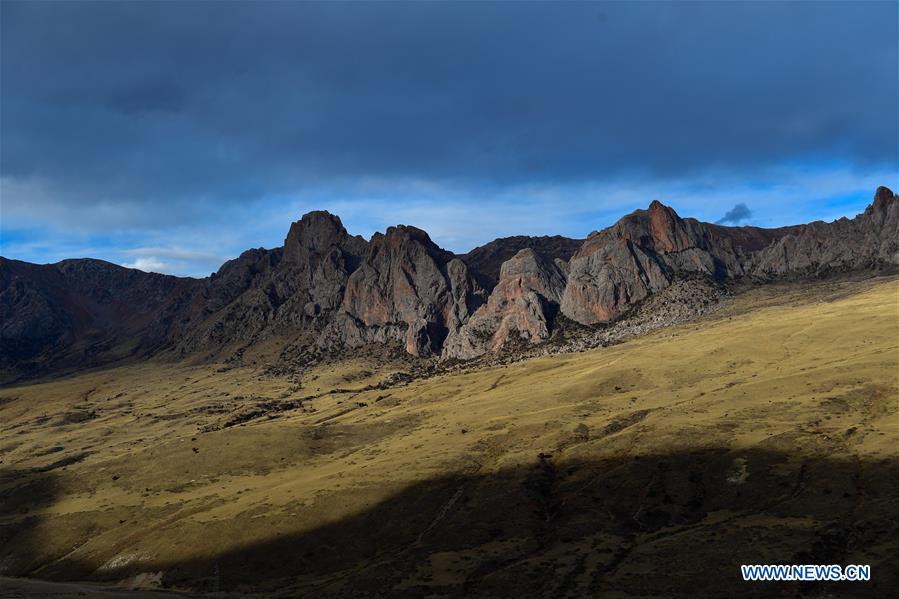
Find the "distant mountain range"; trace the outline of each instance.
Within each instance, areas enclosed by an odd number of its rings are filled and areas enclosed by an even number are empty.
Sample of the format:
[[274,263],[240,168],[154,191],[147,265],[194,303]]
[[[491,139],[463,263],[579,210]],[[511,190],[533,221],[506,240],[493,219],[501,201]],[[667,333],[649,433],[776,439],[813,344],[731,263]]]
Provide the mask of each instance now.
[[412,355],[467,359],[498,351],[511,341],[537,344],[547,339],[562,319],[589,327],[619,318],[645,299],[682,279],[701,277],[725,284],[738,281],[753,284],[790,279],[814,279],[847,272],[875,273],[899,270],[899,202],[893,191],[881,186],[866,210],[855,218],[772,229],[721,226],[678,216],[674,210],[656,201],[581,241],[562,237],[511,237],[496,240],[460,256],[434,245],[425,231],[401,224],[367,240],[348,234],[337,216],[316,210],[291,225],[282,248],[248,250],[203,280],[141,272],[94,259],[76,259],[43,266],[0,257],[0,370],[4,381],[168,351],[179,357],[240,349],[269,338],[286,337],[312,351],[331,352],[373,344],[396,344]]

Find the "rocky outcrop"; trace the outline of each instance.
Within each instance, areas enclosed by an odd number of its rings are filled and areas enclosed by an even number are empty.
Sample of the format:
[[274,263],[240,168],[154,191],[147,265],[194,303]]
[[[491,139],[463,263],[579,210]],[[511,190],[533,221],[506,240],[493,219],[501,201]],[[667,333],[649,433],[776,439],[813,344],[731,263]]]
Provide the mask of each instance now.
[[566,280],[565,262],[560,259],[551,260],[529,248],[521,250],[510,259],[502,264],[498,282],[485,305],[481,306],[446,345],[443,354],[445,358],[472,358],[490,351],[496,352],[511,341],[522,340],[533,345],[548,338],[564,292]]
[[700,273],[718,281],[734,279],[772,280],[782,278],[815,277],[841,271],[884,268],[898,263],[896,195],[886,188],[880,188],[872,205],[857,218],[772,229],[749,227],[724,227],[681,218],[670,208],[654,201],[646,211],[639,210],[625,217],[613,226],[590,236],[569,262],[569,277],[561,308],[566,317],[584,324],[605,322],[621,316],[637,303],[668,286],[678,277]]
[[584,324],[591,324],[610,320],[622,314],[638,302],[670,285],[677,273],[699,273],[719,277],[743,275],[736,249],[715,231],[692,219],[681,219],[672,209],[655,200],[647,210],[639,210],[623,218],[612,227],[591,235],[571,260],[569,266],[569,280],[561,305],[562,312],[571,319]]
[[362,258],[367,253],[368,244],[361,236],[349,236],[339,218],[326,212],[316,211],[308,214],[292,225],[285,242],[282,279],[290,280],[290,286],[283,288],[285,298],[301,292],[303,303],[304,316],[326,314],[340,307],[348,278],[357,269]]
[[348,280],[338,321],[325,333],[352,346],[362,345],[368,342],[401,341],[408,353],[418,356],[430,355],[439,351],[446,339],[455,333],[484,299],[484,293],[469,274],[467,264],[435,245],[425,232],[413,226],[390,227],[385,234],[375,234],[359,267]]
[[177,344],[181,352],[185,353],[229,343],[248,343],[277,334],[321,328],[340,306],[348,278],[357,267],[368,246],[363,238],[347,234],[339,218],[326,212],[316,211],[305,215],[291,226],[283,247],[274,250],[256,249],[245,252],[238,259],[227,262],[206,282],[194,303],[194,311],[199,323],[187,330]]
[[868,269],[876,269],[899,264],[899,201],[894,193],[886,187],[879,187],[872,202],[863,213],[852,219],[842,218],[831,223],[817,222],[794,228],[791,233],[782,237],[753,256],[749,263],[749,269],[756,278],[766,280],[803,277],[819,277],[835,272]]

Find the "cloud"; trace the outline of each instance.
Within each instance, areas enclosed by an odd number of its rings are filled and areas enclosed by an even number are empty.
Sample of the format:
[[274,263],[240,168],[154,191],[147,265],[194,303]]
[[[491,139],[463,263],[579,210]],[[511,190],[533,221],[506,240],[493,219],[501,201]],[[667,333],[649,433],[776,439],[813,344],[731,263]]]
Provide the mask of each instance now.
[[750,219],[752,216],[752,212],[745,203],[737,203],[732,209],[728,210],[722,218],[716,221],[716,224],[731,224],[736,225],[743,221]]
[[366,179],[304,190],[240,207],[209,211],[199,220],[156,228],[94,232],[68,226],[65,221],[48,221],[32,229],[9,229],[5,219],[0,254],[43,264],[71,257],[94,257],[141,269],[197,277],[207,276],[225,261],[252,247],[281,246],[291,223],[310,210],[325,209],[340,216],[348,232],[366,237],[395,224],[410,224],[425,229],[437,244],[460,254],[497,237],[515,235],[563,235],[581,239],[591,231],[611,225],[624,214],[647,205],[656,197],[683,215],[710,222],[721,220],[722,206],[751,205],[753,225],[772,227],[857,215],[870,203],[877,185],[897,186],[896,173],[885,170],[862,174],[845,167],[810,172],[784,166],[747,181],[738,176],[712,172],[698,178],[634,181],[625,178],[600,182],[557,184],[526,184],[485,188],[417,180]]
[[133,262],[121,264],[123,266],[140,270],[147,272],[153,272],[165,274],[171,274],[171,266],[164,262],[153,256],[139,257]]
[[187,249],[179,247],[139,247],[125,250],[125,254],[138,257],[146,257],[151,256],[180,261],[207,262],[218,264],[230,257],[219,254],[211,253],[206,251]]
[[718,169],[750,174],[776,163],[838,161],[862,169],[897,168],[898,52],[896,3],[532,3],[511,9],[503,3],[454,4],[234,3],[86,2],[45,3],[8,1],[0,3],[3,151],[0,160],[5,212],[62,213],[72,226],[157,228],[196,220],[213,211],[359,179],[416,180],[470,186],[563,185],[627,177],[633,180],[666,180]]
[[166,3],[0,2],[0,89],[2,253],[11,257],[47,262],[74,256],[92,256],[202,277],[247,247],[281,245],[289,223],[310,209],[338,212],[352,232],[368,235],[400,221],[423,227],[440,244],[460,253],[500,235],[559,233],[579,238],[658,197],[685,215],[713,221],[734,204],[752,206],[754,224],[772,226],[849,215],[864,207],[878,184],[898,185],[899,6],[894,3],[527,3],[511,9],[505,3]]
[[235,256],[231,255],[201,250],[174,247],[139,247],[120,250],[120,254],[134,259],[121,264],[126,267],[165,274],[184,274],[196,276],[204,276],[216,270],[227,260]]

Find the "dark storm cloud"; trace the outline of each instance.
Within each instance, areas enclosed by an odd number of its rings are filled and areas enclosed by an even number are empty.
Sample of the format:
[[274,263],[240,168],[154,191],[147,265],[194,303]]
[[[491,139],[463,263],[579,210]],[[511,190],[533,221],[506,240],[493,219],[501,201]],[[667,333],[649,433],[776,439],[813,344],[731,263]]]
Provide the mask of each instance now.
[[716,224],[731,224],[736,225],[743,221],[747,220],[752,217],[752,212],[745,203],[738,203],[731,209],[727,211],[723,217],[716,222]]
[[647,178],[678,176],[713,167],[735,172],[795,160],[836,161],[862,167],[897,165],[897,5],[893,3],[590,3],[538,4],[437,3],[27,2],[3,1],[2,10],[1,168],[7,204],[93,206],[103,203],[152,208],[150,217],[136,209],[123,212],[151,222],[182,219],[206,210],[331,180],[367,177],[468,181],[473,185],[591,180],[624,173]]

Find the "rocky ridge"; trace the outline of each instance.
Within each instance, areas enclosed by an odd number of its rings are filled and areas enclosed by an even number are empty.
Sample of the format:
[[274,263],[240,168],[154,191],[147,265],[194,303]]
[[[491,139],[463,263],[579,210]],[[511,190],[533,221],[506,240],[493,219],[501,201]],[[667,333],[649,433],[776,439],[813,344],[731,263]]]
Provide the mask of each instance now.
[[[720,226],[682,217],[657,201],[581,241],[558,237],[499,239],[459,257],[438,247],[423,230],[403,224],[367,239],[348,234],[337,216],[313,211],[291,226],[282,248],[248,250],[206,279],[187,279],[142,272],[95,260],[70,260],[42,266],[0,258],[0,368],[8,379],[58,368],[80,367],[171,349],[179,356],[244,348],[267,338],[287,337],[307,355],[335,353],[372,344],[400,346],[410,356],[466,359],[555,343],[563,330],[580,332],[561,345],[571,348],[611,342],[601,333],[631,313],[629,331],[675,321],[682,316],[652,317],[634,329],[632,316],[649,306],[657,316],[691,295],[709,300],[709,291],[737,281],[752,284],[788,279],[814,279],[842,272],[875,272],[899,268],[899,202],[893,192],[881,186],[867,210],[853,219],[772,229]],[[704,310],[694,307],[683,313],[691,316]]]

